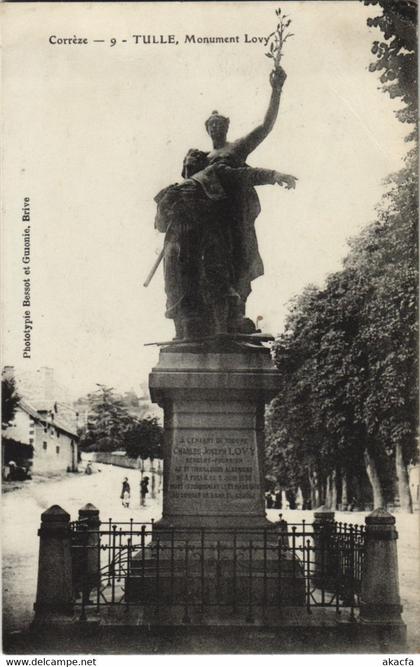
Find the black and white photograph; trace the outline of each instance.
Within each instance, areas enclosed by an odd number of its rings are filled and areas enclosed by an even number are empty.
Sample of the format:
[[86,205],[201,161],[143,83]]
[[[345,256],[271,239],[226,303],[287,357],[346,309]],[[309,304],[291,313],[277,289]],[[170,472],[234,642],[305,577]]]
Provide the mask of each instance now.
[[[418,415],[418,263],[417,0],[217,0],[213,2],[4,2],[0,4],[2,47],[2,574],[3,656],[79,656],[71,665],[98,665],[110,655],[134,665],[133,659],[219,656],[287,660],[320,656],[361,660],[376,656],[375,665],[414,664],[420,645],[420,511]],[[70,662],[9,662],[3,664],[66,665]]]

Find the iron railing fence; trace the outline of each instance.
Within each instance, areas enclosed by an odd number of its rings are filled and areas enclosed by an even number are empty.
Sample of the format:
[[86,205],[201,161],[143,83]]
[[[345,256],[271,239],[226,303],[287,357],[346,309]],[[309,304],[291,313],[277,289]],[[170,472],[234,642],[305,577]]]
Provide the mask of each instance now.
[[306,522],[291,524],[282,521],[264,529],[170,527],[164,529],[151,522],[115,522],[111,519],[91,529],[85,519],[71,524],[74,593],[81,619],[85,619],[90,610],[98,612],[105,606],[116,606],[127,609],[138,606],[153,608],[156,613],[165,608],[180,608],[183,622],[189,622],[192,612],[204,613],[216,607],[225,608],[233,613],[244,613],[247,621],[251,621],[257,611],[264,617],[274,608],[303,607],[309,614],[314,607],[331,607],[339,614],[346,607],[353,619],[358,606],[363,569],[365,538],[364,527],[340,522],[330,522],[326,527]]

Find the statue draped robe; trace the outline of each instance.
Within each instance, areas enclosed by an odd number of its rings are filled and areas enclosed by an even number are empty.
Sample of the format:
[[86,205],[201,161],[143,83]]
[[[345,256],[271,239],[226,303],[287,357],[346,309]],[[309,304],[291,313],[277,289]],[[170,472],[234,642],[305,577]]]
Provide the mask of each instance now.
[[259,199],[253,186],[275,182],[275,171],[244,166],[233,167],[227,161],[219,160],[182,183],[169,186],[160,192],[155,199],[158,206],[155,227],[165,234],[164,261],[165,288],[167,297],[166,316],[175,320],[198,318],[206,320],[208,309],[224,300],[235,297],[244,303],[251,290],[251,281],[263,273],[263,264],[259,254],[254,224],[260,210]]

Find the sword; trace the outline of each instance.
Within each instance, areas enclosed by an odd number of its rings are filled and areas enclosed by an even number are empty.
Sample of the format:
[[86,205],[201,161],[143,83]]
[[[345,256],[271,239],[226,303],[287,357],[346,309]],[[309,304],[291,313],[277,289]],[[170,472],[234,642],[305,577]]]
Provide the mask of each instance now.
[[164,248],[163,248],[160,253],[152,267],[143,284],[144,287],[148,287],[153,277],[156,272],[159,265],[163,258],[164,254]]

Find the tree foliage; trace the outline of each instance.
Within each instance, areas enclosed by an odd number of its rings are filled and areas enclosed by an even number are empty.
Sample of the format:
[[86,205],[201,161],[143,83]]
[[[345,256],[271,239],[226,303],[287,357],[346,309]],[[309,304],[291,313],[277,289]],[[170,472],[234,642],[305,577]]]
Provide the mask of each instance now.
[[125,451],[130,458],[140,457],[144,459],[161,457],[161,445],[163,437],[163,429],[159,426],[157,418],[149,417],[139,419],[130,415],[122,400],[116,396],[113,389],[99,384],[99,389],[93,394],[88,395],[89,411],[88,423],[86,428],[82,429],[80,444],[82,449],[86,451],[113,451],[119,449]]
[[13,377],[9,377],[5,378],[2,378],[2,427],[6,428],[13,419],[19,402],[20,397],[17,391],[15,381]]
[[281,373],[281,390],[267,414],[267,455],[269,468],[276,471],[279,481],[293,486],[309,480],[313,484],[315,479],[323,487],[331,474],[342,484],[343,479],[363,477],[367,455],[370,466],[366,468],[371,473],[374,465],[386,501],[393,499],[397,450],[401,451],[404,465],[414,462],[416,457],[417,374],[417,263],[417,189],[415,155],[413,150],[407,158],[404,169],[389,180],[387,193],[377,211],[377,219],[350,242],[350,252],[341,271],[329,276],[323,289],[310,286],[292,303],[285,330],[274,345],[274,359]]
[[[392,500],[397,482],[400,495],[408,495],[407,465],[416,461],[417,374],[418,258],[418,231],[417,146],[407,156],[402,170],[388,179],[387,193],[378,208],[376,220],[350,242],[350,252],[341,271],[330,276],[322,290],[310,285],[292,304],[285,331],[274,344],[274,357],[282,376],[280,393],[267,412],[267,463],[282,485],[291,486],[310,484],[313,502],[322,502],[325,496],[327,481],[333,479],[342,497],[363,492],[361,481],[369,479],[375,501]],[[371,71],[380,73],[382,88],[390,97],[399,99],[401,104],[396,114],[399,121],[416,126],[406,140],[416,138],[417,104],[417,3],[413,0],[363,0],[365,5],[377,5],[382,13],[367,21],[369,27],[378,28],[383,36],[371,46],[376,59],[370,66]]]
[[[364,5],[378,5],[382,10],[381,14],[367,20],[368,26],[378,28],[382,34],[382,40],[375,40],[372,46],[372,53],[376,56],[376,60],[370,65],[370,70],[380,72],[380,79],[383,89],[393,98],[400,98],[403,107],[396,112],[399,121],[406,123],[415,124],[417,120],[417,3],[413,0],[364,0]],[[414,131],[407,138],[414,138]]]
[[140,420],[129,430],[125,433],[124,440],[124,447],[129,458],[140,458],[144,460],[148,458],[153,459],[162,457],[163,430],[156,417],[147,417]]
[[415,440],[417,387],[418,243],[418,217],[416,163],[414,150],[407,158],[405,168],[389,180],[389,190],[382,205],[378,210],[378,219],[365,232],[352,242],[352,253],[347,261],[369,287],[369,298],[365,299],[361,315],[361,326],[357,343],[359,351],[364,354],[370,364],[364,368],[363,387],[363,401],[359,401],[358,416],[366,426],[368,434],[377,441],[386,443],[386,447],[392,452],[398,443],[403,447],[405,464],[413,461],[416,449]]
[[80,444],[81,448],[86,451],[111,451],[123,448],[125,434],[134,427],[136,420],[130,416],[127,410],[120,399],[115,396],[113,388],[106,387],[105,385],[98,385],[99,389],[94,393],[88,395],[89,410],[89,414],[87,427],[82,430]]

